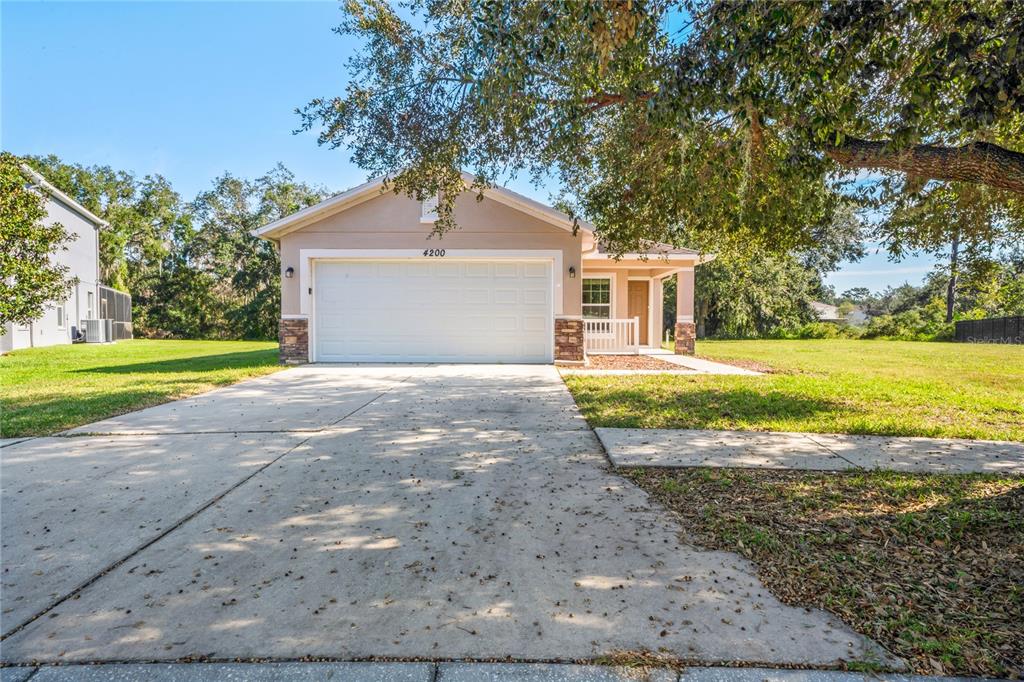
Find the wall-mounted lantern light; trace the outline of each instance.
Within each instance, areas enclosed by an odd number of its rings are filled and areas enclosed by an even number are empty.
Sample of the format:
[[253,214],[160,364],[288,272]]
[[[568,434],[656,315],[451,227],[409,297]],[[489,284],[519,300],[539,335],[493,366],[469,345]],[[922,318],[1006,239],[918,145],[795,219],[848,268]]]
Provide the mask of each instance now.
[[576,270],[574,266],[570,266],[569,269],[569,277],[573,280],[576,276]]
[[294,269],[293,267],[289,267],[285,270],[284,274],[286,278],[292,278],[294,274]]

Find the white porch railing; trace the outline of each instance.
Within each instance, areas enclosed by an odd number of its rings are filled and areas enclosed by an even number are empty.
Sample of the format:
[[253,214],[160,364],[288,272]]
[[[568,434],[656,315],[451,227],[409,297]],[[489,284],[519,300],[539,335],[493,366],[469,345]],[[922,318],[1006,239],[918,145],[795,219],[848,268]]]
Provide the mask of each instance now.
[[584,319],[584,338],[585,352],[591,354],[639,354],[640,340],[639,318],[635,317],[631,319]]

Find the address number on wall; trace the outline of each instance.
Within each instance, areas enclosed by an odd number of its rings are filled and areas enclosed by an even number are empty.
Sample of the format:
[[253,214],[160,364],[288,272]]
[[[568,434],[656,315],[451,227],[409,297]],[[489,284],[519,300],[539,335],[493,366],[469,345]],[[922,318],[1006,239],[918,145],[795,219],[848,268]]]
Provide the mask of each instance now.
[[445,256],[445,249],[427,249],[423,251],[423,256],[430,257],[441,257]]

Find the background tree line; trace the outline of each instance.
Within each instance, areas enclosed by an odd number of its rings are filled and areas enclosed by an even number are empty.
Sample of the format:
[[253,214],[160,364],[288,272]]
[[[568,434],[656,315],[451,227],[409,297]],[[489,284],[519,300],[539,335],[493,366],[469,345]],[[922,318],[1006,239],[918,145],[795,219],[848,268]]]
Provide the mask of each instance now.
[[[697,268],[695,311],[700,337],[817,337],[838,335],[922,339],[951,337],[951,320],[1024,313],[1024,252],[1019,243],[1024,230],[1019,201],[975,185],[930,182],[914,190],[884,183],[870,185],[869,192],[837,194],[828,200],[831,206],[807,231],[811,238],[806,245],[783,251],[728,245],[716,259]],[[111,224],[99,233],[102,281],[132,294],[136,335],[147,337],[238,339],[274,339],[279,318],[279,257],[271,243],[252,237],[252,230],[322,200],[329,192],[296,180],[281,164],[253,181],[225,173],[187,203],[160,174],[141,177],[105,166],[69,164],[52,155],[23,159],[52,183]],[[906,285],[877,293],[857,288],[838,295],[823,280],[844,261],[855,261],[863,255],[865,238],[884,244],[894,261],[913,251],[924,250],[945,258],[920,286]],[[845,313],[856,307],[871,318],[869,324],[842,329],[819,324],[811,305],[815,301],[838,304]],[[674,327],[674,278],[666,283],[666,329]]]
[[[838,293],[822,279],[827,272],[807,262],[808,254],[764,255],[760,258],[716,260],[696,268],[695,313],[699,336],[719,338],[883,338],[907,340],[951,340],[956,320],[1024,315],[1024,246],[1016,246],[962,260],[954,274],[951,264],[939,262],[920,285],[905,284],[875,292],[861,286]],[[841,316],[854,315],[846,326],[820,322],[810,305],[812,300],[837,305]],[[664,329],[672,329],[674,322],[675,278],[667,280]],[[954,298],[948,296],[955,281]],[[951,300],[952,316],[947,319]],[[860,248],[850,244],[850,252]]]
[[100,232],[100,262],[102,282],[132,294],[135,335],[160,338],[267,339],[276,337],[279,317],[279,257],[271,243],[252,237],[252,230],[324,199],[326,190],[297,181],[292,173],[280,165],[255,180],[242,179],[227,173],[214,179],[210,188],[186,202],[162,175],[139,176],[107,166],[86,166],[68,163],[53,155],[26,157],[22,159],[53,185],[111,224]]

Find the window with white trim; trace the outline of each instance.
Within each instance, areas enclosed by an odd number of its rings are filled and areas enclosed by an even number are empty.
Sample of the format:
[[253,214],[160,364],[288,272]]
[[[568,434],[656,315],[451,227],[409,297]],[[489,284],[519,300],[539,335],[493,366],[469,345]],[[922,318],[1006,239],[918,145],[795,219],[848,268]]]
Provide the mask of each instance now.
[[90,291],[87,294],[87,302],[86,319],[94,319],[94,292]]
[[582,309],[583,317],[589,319],[611,319],[611,278],[584,278],[582,284]]
[[64,304],[59,304],[56,308],[57,328],[62,330],[66,328],[66,309]]
[[431,223],[436,222],[438,218],[437,209],[439,201],[439,197],[436,195],[426,199],[421,202],[421,222],[426,223]]

